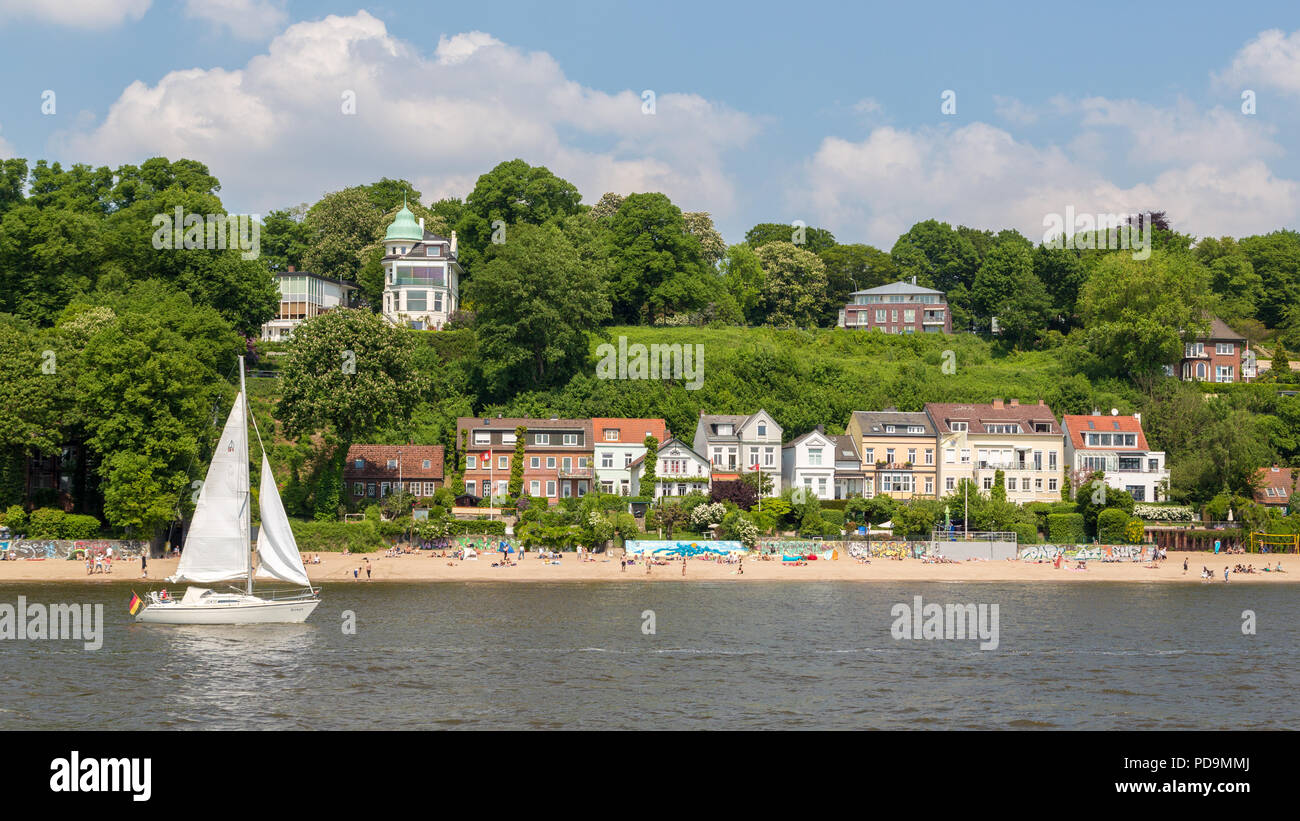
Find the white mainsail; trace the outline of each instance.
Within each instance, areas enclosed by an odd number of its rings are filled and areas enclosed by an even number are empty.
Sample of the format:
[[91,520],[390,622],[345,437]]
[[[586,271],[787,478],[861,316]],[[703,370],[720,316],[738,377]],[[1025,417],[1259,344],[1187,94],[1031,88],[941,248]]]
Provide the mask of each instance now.
[[261,481],[259,495],[260,527],[258,537],[258,549],[259,565],[256,575],[264,578],[269,577],[308,587],[312,586],[306,572],[288,519],[282,504],[268,458],[263,451]]
[[176,573],[168,581],[208,583],[246,577],[249,569],[250,514],[249,505],[249,461],[244,396],[241,390],[228,418],[203,484]]

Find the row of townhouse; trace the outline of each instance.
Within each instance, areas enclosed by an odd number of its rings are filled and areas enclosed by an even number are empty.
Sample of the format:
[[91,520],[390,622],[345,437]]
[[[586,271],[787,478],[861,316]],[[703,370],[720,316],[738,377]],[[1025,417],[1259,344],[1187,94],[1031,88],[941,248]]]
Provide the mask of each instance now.
[[[661,418],[459,418],[457,432],[466,494],[477,497],[507,496],[522,427],[523,492],[555,501],[596,491],[628,496],[677,497],[698,491],[707,493],[716,481],[734,481],[746,473],[763,474],[770,495],[780,495],[785,488],[798,489],[823,500],[884,495],[897,499],[938,498],[954,491],[963,478],[988,491],[1002,470],[1008,499],[1018,503],[1057,500],[1067,471],[1076,482],[1100,469],[1110,486],[1128,491],[1139,501],[1159,500],[1168,476],[1163,452],[1149,450],[1139,416],[1068,415],[1059,421],[1046,404],[996,400],[989,404],[929,403],[922,412],[854,411],[843,435],[827,435],[822,426],[783,444],[783,429],[765,409],[749,415],[700,414],[691,442],[673,437]],[[343,479],[352,498],[381,497],[400,485],[416,496],[430,496],[443,482],[443,447],[358,445],[351,450]],[[646,437],[657,440],[653,483],[647,483]]]
[[1109,486],[1128,491],[1139,501],[1160,500],[1169,480],[1163,452],[1149,450],[1139,416],[1068,415],[1058,420],[1047,404],[996,400],[990,403],[928,403],[922,412],[902,412],[894,410],[853,412],[844,436],[829,436],[819,427],[784,446],[782,463],[785,483],[822,499],[885,495],[896,499],[939,498],[955,491],[964,478],[986,491],[992,489],[999,470],[1003,473],[1008,500],[1018,503],[1059,500],[1067,470],[1075,483],[1100,470]]
[[[985,491],[991,490],[1001,470],[1009,502],[1057,501],[1067,475],[1074,487],[1100,470],[1108,486],[1129,492],[1136,501],[1159,501],[1166,495],[1169,473],[1163,452],[1150,449],[1138,414],[1065,415],[1058,420],[1047,404],[996,400],[990,403],[929,403],[919,412],[854,411],[843,435],[827,435],[821,425],[783,445],[783,428],[764,409],[750,415],[700,415],[692,442],[673,437],[662,418],[459,418],[457,424],[466,494],[476,497],[507,496],[519,429],[524,428],[524,493],[553,501],[597,491],[632,497],[680,497],[693,492],[709,492],[716,481],[733,481],[748,472],[771,478],[767,494],[778,495],[787,487],[825,500],[884,495],[900,500],[943,497],[955,491],[963,478]],[[345,493],[355,502],[382,498],[400,488],[419,498],[431,496],[444,485],[444,447],[409,445],[352,445],[343,471]],[[1255,501],[1265,505],[1288,509],[1300,478],[1300,468],[1259,468]],[[653,482],[647,482],[647,436],[658,441]]]

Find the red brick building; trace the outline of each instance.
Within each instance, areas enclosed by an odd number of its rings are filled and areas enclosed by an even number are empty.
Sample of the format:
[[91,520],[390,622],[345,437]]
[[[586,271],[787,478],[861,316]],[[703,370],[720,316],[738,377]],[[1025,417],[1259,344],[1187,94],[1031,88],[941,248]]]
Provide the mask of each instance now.
[[952,333],[951,314],[944,292],[917,285],[913,276],[910,281],[902,281],[851,293],[852,301],[840,311],[838,326],[843,328],[878,329],[887,333],[909,334],[914,333]]
[[444,483],[444,447],[440,445],[407,445],[352,445],[349,449],[343,473],[346,498],[355,502],[372,499],[377,502],[400,486],[416,497],[432,496]]
[[516,428],[525,427],[523,490],[524,495],[547,498],[552,505],[562,498],[585,495],[594,488],[592,419],[498,418],[461,417],[457,422],[457,440],[461,448],[466,493],[482,498],[494,493],[499,496],[507,495],[516,446]]
[[1209,334],[1185,345],[1184,356],[1179,365],[1178,375],[1181,380],[1189,381],[1226,383],[1246,381],[1255,376],[1253,362],[1249,356],[1248,342],[1242,335],[1234,331],[1220,319],[1212,316],[1210,320],[1211,329]]

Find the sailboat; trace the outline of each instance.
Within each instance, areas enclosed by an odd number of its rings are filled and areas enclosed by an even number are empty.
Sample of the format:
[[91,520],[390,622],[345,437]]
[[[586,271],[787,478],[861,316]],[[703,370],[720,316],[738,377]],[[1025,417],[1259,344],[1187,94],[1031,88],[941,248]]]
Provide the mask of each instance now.
[[[225,592],[205,587],[189,587],[179,600],[161,591],[148,594],[146,606],[135,616],[139,622],[169,624],[244,624],[304,622],[320,603],[319,590],[309,582],[254,419],[254,428],[263,455],[259,502],[258,568],[254,574],[252,559],[247,395],[243,356],[239,357],[240,390],[223,430],[199,496],[192,522],[176,572],[168,581],[206,584],[245,579],[243,588],[231,586]],[[253,576],[295,584],[296,590],[253,593]]]

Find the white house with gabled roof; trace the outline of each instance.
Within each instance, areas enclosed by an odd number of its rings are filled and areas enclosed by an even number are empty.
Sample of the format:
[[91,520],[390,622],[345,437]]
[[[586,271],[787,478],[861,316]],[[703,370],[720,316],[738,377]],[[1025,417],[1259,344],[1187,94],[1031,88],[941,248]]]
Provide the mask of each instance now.
[[782,477],[786,486],[796,491],[802,489],[807,495],[822,499],[836,499],[834,491],[836,456],[836,445],[832,438],[825,434],[823,426],[819,426],[782,447]]
[[780,495],[782,485],[780,453],[782,446],[782,428],[764,409],[750,415],[718,415],[701,413],[693,441],[694,450],[710,461],[713,480],[726,481],[738,479],[742,473],[759,472],[771,478],[770,495]]

